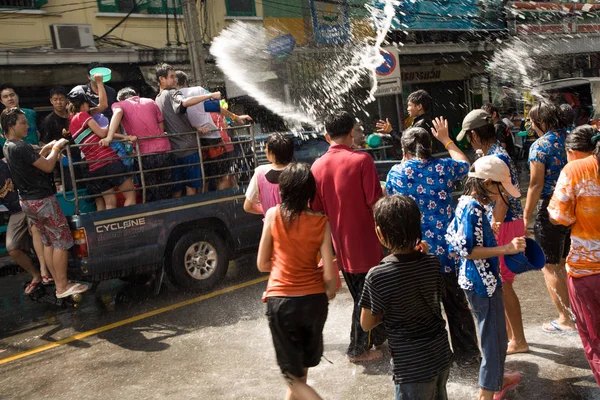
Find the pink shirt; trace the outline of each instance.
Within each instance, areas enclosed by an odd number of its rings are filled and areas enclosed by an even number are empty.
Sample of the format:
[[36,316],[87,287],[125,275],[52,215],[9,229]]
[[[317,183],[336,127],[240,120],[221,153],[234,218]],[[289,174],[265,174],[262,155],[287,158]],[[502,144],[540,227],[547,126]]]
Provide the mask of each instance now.
[[[135,136],[139,138],[155,136],[165,136],[164,131],[160,128],[159,123],[164,121],[162,114],[155,102],[151,99],[135,96],[112,105],[112,110],[123,109],[123,116],[121,122],[126,134]],[[138,141],[141,154],[158,153],[171,150],[170,142],[166,137]]]
[[356,274],[365,273],[378,264],[383,257],[382,247],[376,235],[373,213],[373,206],[382,195],[382,191],[374,161],[367,153],[353,150],[347,146],[334,144],[329,149],[327,153],[315,161],[311,169],[316,181],[317,189],[317,194],[312,205],[314,211],[324,211],[329,219],[333,241],[338,263],[344,271]]

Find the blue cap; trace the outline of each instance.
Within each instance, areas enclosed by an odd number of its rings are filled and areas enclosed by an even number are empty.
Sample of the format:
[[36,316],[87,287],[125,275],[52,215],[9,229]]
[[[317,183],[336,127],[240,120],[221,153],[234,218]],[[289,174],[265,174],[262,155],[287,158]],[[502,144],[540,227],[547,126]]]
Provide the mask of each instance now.
[[532,270],[539,270],[543,268],[546,263],[546,258],[542,249],[536,241],[530,238],[526,238],[526,249],[524,253],[523,252],[513,255],[505,255],[504,260],[507,267],[512,273],[518,274]]

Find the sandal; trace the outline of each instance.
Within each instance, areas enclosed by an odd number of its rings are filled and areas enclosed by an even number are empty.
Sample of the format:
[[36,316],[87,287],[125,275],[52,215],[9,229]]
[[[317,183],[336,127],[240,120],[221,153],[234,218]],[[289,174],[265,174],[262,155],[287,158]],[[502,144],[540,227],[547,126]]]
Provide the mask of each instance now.
[[578,333],[577,329],[564,329],[560,328],[559,323],[555,320],[548,323],[549,327],[542,326],[542,331],[548,333],[553,333],[569,335],[576,334]]
[[52,276],[50,275],[43,275],[42,278],[42,282],[44,285],[48,285],[54,283],[54,280]]
[[24,291],[25,296],[26,295],[30,295],[41,283],[42,285],[42,281],[37,281],[35,282],[31,281],[26,287]]
[[57,291],[56,296],[57,299],[64,298],[68,297],[72,295],[82,293],[88,290],[89,288],[87,285],[79,283],[75,283],[62,293],[60,295]]
[[506,377],[510,377],[514,379],[511,383],[505,386],[504,386],[500,392],[496,392],[493,397],[493,400],[502,400],[504,396],[506,393],[506,391],[516,386],[521,380],[521,376],[519,373],[513,372],[508,372],[503,375]]

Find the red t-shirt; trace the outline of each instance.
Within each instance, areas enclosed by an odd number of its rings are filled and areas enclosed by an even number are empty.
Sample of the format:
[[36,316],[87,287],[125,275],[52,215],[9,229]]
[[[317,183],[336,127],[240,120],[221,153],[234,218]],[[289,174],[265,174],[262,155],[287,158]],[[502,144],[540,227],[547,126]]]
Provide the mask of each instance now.
[[[93,118],[88,112],[79,112],[71,117],[69,128],[71,135],[75,142],[79,144],[98,143],[102,139],[89,128],[88,124]],[[105,147],[98,145],[94,145],[92,146],[83,146],[80,148],[84,155],[87,161],[103,160],[108,159],[113,159],[113,160],[94,162],[89,164],[89,171],[92,172],[117,161],[114,158],[118,157],[111,147]]]
[[317,194],[312,205],[313,210],[325,212],[329,220],[338,263],[344,271],[356,274],[368,272],[371,268],[379,264],[383,256],[382,247],[376,235],[372,207],[382,195],[382,191],[374,161],[367,153],[353,150],[347,146],[334,144],[320,159],[316,160],[311,169],[316,181],[317,189]]

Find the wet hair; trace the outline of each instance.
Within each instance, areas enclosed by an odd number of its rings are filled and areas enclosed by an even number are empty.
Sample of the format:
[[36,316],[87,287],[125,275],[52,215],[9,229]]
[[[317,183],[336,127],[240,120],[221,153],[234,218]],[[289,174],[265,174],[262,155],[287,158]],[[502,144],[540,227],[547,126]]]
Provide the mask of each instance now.
[[160,80],[160,77],[168,78],[168,72],[174,70],[174,68],[170,65],[166,63],[160,63],[155,67],[155,71],[157,80]]
[[82,105],[86,103],[90,104],[89,103],[85,96],[79,96],[75,98],[70,98],[67,107],[68,112],[71,114],[76,114],[81,111],[80,110]]
[[117,95],[117,100],[120,101],[133,97],[137,95],[136,91],[132,88],[131,87],[127,87],[120,90],[119,91]]
[[416,105],[421,105],[425,114],[430,113],[432,104],[432,99],[430,95],[424,90],[417,90],[417,91],[410,93],[407,99],[409,101]]
[[[492,200],[490,199],[492,194],[486,187],[484,183],[486,180],[474,177],[467,177],[464,182],[463,187],[463,195],[472,196],[473,194],[480,200],[485,204],[490,204]],[[469,172],[475,172],[475,166],[471,165]]]
[[49,98],[51,98],[56,95],[61,95],[66,97],[68,93],[66,89],[62,86],[54,86],[49,92]]
[[401,139],[402,148],[404,152],[421,159],[427,159],[431,157],[432,153],[432,145],[431,134],[427,132],[424,128],[416,127],[412,127],[403,132]]
[[89,76],[89,71],[96,68],[105,67],[105,65],[99,62],[95,61],[90,63],[89,62],[87,69],[88,74]]
[[282,165],[286,165],[290,163],[293,159],[294,153],[294,144],[292,138],[287,135],[283,133],[276,132],[268,136],[266,143],[267,151],[272,154],[275,158],[275,163]]
[[340,138],[348,135],[353,130],[355,123],[355,119],[352,115],[344,111],[340,111],[342,112],[337,112],[326,117],[325,122],[325,127],[327,132],[332,139],[336,138]]
[[565,143],[565,148],[568,150],[574,150],[588,153],[592,153],[595,155],[598,166],[598,173],[600,176],[600,132],[595,128],[589,125],[583,125],[576,128],[570,133],[567,136]]
[[545,100],[541,100],[532,107],[528,114],[528,115],[532,122],[534,122],[538,128],[542,129],[541,124],[543,122],[546,126],[545,128],[546,132],[550,131],[559,127],[559,112],[557,106],[549,101]]
[[5,84],[1,84],[0,87],[0,93],[5,90],[8,89],[12,89],[14,92],[14,85],[7,83]]
[[407,196],[397,194],[383,197],[375,204],[373,212],[375,223],[379,228],[384,239],[386,247],[393,251],[411,251],[422,240],[421,219],[421,213],[417,204],[413,199]]
[[486,111],[489,115],[493,117],[495,112],[498,119],[499,117],[500,119],[500,114],[496,106],[492,103],[486,103],[482,105],[481,109]]
[[0,116],[0,125],[2,129],[2,133],[5,137],[10,129],[16,125],[20,115],[26,115],[20,108],[16,107],[10,107],[12,108],[7,108],[3,110]]
[[560,128],[567,128],[573,126],[575,115],[573,108],[568,104],[561,104],[559,107],[559,124]]
[[491,123],[490,123],[480,127],[471,129],[467,131],[467,135],[471,141],[473,135],[472,131],[475,131],[481,142],[485,144],[494,143],[497,139],[495,130],[495,126]]
[[301,213],[308,208],[308,204],[313,200],[316,194],[316,182],[308,164],[304,163],[290,163],[281,173],[279,177],[279,187],[281,199],[281,212],[284,222],[289,225]]
[[178,70],[174,72],[176,73],[175,74],[177,79],[177,82],[180,87],[184,87],[188,85],[188,78],[187,74],[184,71]]

